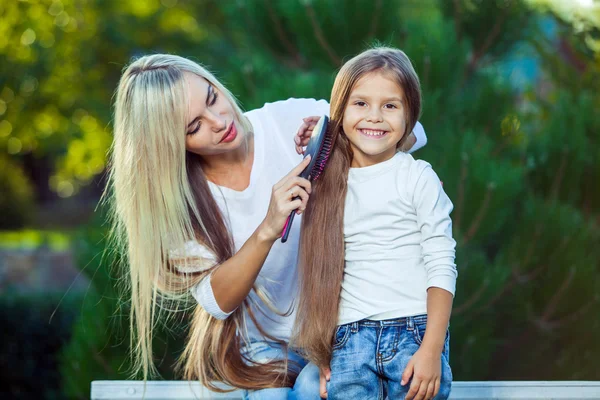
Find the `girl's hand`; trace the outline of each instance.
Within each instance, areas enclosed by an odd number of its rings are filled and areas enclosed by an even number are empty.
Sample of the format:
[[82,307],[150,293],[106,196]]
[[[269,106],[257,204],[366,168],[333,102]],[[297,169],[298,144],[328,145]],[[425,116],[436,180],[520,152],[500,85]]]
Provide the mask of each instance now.
[[303,148],[307,146],[313,130],[320,118],[319,116],[313,116],[309,117],[303,118],[304,123],[300,126],[294,139],[296,150],[298,154],[303,154],[304,150]]
[[[271,241],[275,241],[280,237],[287,218],[293,210],[298,209],[297,213],[300,214],[305,210],[307,201],[311,190],[311,184],[309,180],[297,176],[308,166],[311,156],[307,156],[283,178],[273,186],[269,207],[265,218],[259,228],[263,239]],[[300,198],[294,200],[298,195]]]
[[429,400],[434,398],[438,393],[440,387],[441,375],[441,354],[421,347],[413,356],[410,360],[402,375],[401,385],[405,385],[409,382],[411,377],[413,378],[409,391],[406,397],[407,400]]
[[319,368],[320,382],[320,397],[324,399],[326,399],[328,395],[327,396],[327,392],[326,383],[330,380],[331,376],[331,372],[330,368],[326,367],[324,368]]

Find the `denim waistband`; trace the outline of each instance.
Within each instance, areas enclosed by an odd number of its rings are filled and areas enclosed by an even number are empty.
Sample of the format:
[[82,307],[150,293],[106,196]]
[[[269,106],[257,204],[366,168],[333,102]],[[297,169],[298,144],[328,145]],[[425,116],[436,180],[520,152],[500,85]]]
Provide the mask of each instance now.
[[356,328],[360,326],[365,327],[375,327],[398,326],[405,326],[411,328],[415,325],[425,323],[427,322],[427,314],[405,317],[383,320],[371,320],[365,319],[347,324],[344,325],[349,325]]

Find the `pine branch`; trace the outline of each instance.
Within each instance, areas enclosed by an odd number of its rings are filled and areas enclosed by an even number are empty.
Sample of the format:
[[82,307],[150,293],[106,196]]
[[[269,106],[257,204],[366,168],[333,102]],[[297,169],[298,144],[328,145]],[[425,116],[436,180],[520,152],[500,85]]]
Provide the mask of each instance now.
[[578,75],[583,75],[586,71],[587,67],[585,59],[580,56],[572,45],[564,38],[559,38],[557,45],[557,52],[566,63],[567,64],[576,70]]
[[382,0],[376,0],[375,5],[375,11],[374,11],[370,26],[370,28],[367,38],[371,39],[375,36],[377,31],[379,18],[381,12],[382,6]]
[[243,10],[244,19],[246,23],[250,28],[253,34],[253,36],[261,45],[265,49],[276,59],[280,62],[285,65],[289,65],[290,64],[289,60],[274,51],[268,43],[264,41],[260,35],[256,33],[257,31],[256,26],[254,22],[254,18],[249,15],[248,10],[242,3],[241,9]]
[[470,314],[468,316],[472,319],[491,307],[515,286],[516,282],[512,280],[506,284],[496,295],[489,299],[487,303],[481,306]]
[[[521,345],[521,347],[527,347],[530,340],[535,340],[536,328],[536,321],[531,307],[528,303],[527,312],[529,320],[534,322],[525,329],[521,330],[520,335],[505,342],[503,347],[499,354],[498,360],[495,362],[502,364],[506,362],[513,354],[517,346]],[[491,376],[489,379],[493,379]]]
[[[544,331],[548,331],[552,330],[552,325],[556,326],[556,322],[550,322],[551,315],[555,312],[556,307],[571,284],[575,275],[575,269],[572,265],[569,272],[569,275],[565,281],[551,299],[541,317],[535,317],[531,309],[528,309],[529,318],[532,322],[532,326],[522,332],[522,334],[515,340],[511,340],[505,347],[503,352],[504,356],[500,358],[504,360],[515,347],[517,343],[522,343],[533,334],[534,330],[532,329],[535,327]],[[577,316],[581,315],[590,306],[595,302],[595,300],[586,305],[576,312]],[[573,317],[571,315],[567,318]]]
[[560,190],[564,176],[565,171],[567,163],[567,158],[568,154],[565,152],[561,158],[560,164],[554,180],[552,186],[550,197],[551,200],[555,200]]
[[[509,282],[494,296],[485,304],[480,307],[475,311],[471,314],[474,316],[480,313],[484,310],[489,308],[493,305],[499,300],[515,286],[519,283],[514,277],[519,274],[519,268],[517,263],[511,269],[511,274],[514,278]],[[523,264],[528,264],[529,260],[533,254],[534,246],[541,233],[541,226],[538,225],[533,239],[530,243],[530,245],[526,254]]]
[[460,4],[460,0],[454,0],[454,15],[455,27],[457,38],[457,42],[460,42],[462,37],[461,26],[461,14],[462,12]]
[[507,141],[502,141],[504,142],[499,143],[492,153],[491,156],[495,158],[501,155],[499,154],[508,146]]
[[[546,264],[542,264],[535,269],[524,274],[520,274],[518,268],[513,268],[512,274],[518,284],[522,285],[528,283],[539,275],[542,271],[549,266]],[[562,253],[564,249],[571,240],[571,237],[565,237],[561,242],[547,258],[551,260],[556,258],[555,255]],[[526,262],[523,263],[523,265],[527,265],[532,252],[529,252],[526,257]],[[538,237],[541,231],[537,231],[534,237]],[[529,247],[532,249],[532,246]]]
[[459,306],[453,309],[452,314],[455,316],[459,315],[466,311],[474,304],[479,301],[485,291],[489,286],[489,279],[485,279],[483,283],[479,288],[469,299],[464,302]]
[[572,265],[567,278],[558,290],[550,300],[545,310],[542,314],[541,321],[548,321],[552,316],[560,300],[563,296],[566,291],[572,283],[573,279],[575,275],[575,269]]
[[584,305],[578,310],[572,313],[570,313],[565,317],[554,321],[550,323],[553,329],[566,325],[570,325],[586,314],[586,313],[591,307],[599,302],[599,298],[597,294],[594,298]]
[[535,269],[525,274],[520,274],[517,269],[512,269],[511,274],[517,284],[523,285],[529,282],[541,273],[545,269],[547,268],[547,263],[539,266]]
[[464,200],[465,184],[468,173],[467,162],[468,164],[468,156],[464,151],[462,155],[461,172],[457,192],[457,198],[456,217],[454,223],[458,232],[460,230],[464,205]]
[[589,186],[585,186],[587,187],[584,187],[584,193],[583,198],[581,202],[581,208],[583,213],[585,217],[588,217],[586,219],[592,216],[593,212],[592,193]]
[[476,217],[472,223],[464,239],[462,244],[465,246],[476,233],[480,226],[487,212],[493,191],[494,191],[495,187],[494,183],[489,183],[484,199],[480,207]]
[[[535,245],[541,234],[544,227],[544,224],[540,222],[536,227],[532,240],[530,241],[523,261],[520,265],[528,265],[530,260],[534,253]],[[516,267],[513,267],[513,274],[518,274],[519,270],[519,264],[516,264]]]
[[306,63],[306,60],[288,37],[282,25],[280,20],[277,16],[273,8],[270,0],[263,0],[270,18],[277,32],[279,38],[286,49],[287,49],[288,53],[292,55],[296,62],[299,67],[304,67]]
[[95,361],[101,366],[106,373],[110,375],[114,375],[116,373],[106,360],[100,353],[95,346],[92,346],[92,356]]
[[431,62],[429,54],[426,54],[424,58],[424,68],[422,76],[422,87],[427,88],[428,86],[429,74],[430,72]]
[[504,24],[507,18],[507,14],[503,14],[500,18],[498,18],[484,42],[480,48],[475,50],[472,55],[467,67],[464,72],[462,81],[460,87],[462,88],[468,79],[475,71],[481,59],[492,45],[499,35]]
[[248,89],[251,95],[251,97],[256,97],[256,94],[258,90],[256,85],[252,78],[250,71],[243,71],[244,74],[247,75],[247,78],[243,80],[245,85]]
[[330,60],[334,65],[338,66],[341,64],[341,60],[335,53],[333,49],[329,44],[326,39],[317,20],[314,9],[309,2],[305,2],[305,7],[306,13],[310,21],[316,37],[319,43],[330,59]]
[[[488,309],[492,306],[514,287],[518,284],[524,284],[532,279],[544,270],[547,266],[545,263],[529,273],[524,275],[519,274],[520,269],[518,264],[514,264],[511,270],[511,275],[513,279],[509,282],[495,295],[486,303],[470,314],[476,316],[486,309]],[[524,258],[522,265],[527,265],[534,252],[534,246],[541,233],[543,227],[540,223],[537,227]],[[565,240],[562,244],[566,245]]]

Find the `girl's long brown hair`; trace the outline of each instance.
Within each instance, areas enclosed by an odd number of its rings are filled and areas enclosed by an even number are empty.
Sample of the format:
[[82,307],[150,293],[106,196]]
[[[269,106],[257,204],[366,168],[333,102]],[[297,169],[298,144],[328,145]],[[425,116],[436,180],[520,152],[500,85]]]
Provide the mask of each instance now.
[[330,124],[328,130],[334,144],[327,164],[322,174],[313,184],[311,196],[304,213],[301,232],[299,264],[300,294],[293,343],[305,351],[309,359],[321,367],[328,366],[331,358],[333,336],[337,324],[339,300],[344,272],[345,256],[343,225],[348,173],[353,157],[349,141],[343,131],[343,117],[353,88],[362,77],[372,72],[379,71],[391,77],[404,90],[406,117],[405,134],[396,147],[400,147],[417,122],[421,107],[420,83],[408,57],[399,49],[380,47],[365,51],[344,64],[336,77],[332,91],[330,107]]

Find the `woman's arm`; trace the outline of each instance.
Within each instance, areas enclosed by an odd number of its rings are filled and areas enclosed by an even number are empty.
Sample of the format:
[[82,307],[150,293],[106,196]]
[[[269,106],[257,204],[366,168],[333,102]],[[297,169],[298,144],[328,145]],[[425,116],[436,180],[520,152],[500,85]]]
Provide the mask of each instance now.
[[[309,163],[311,157],[307,157],[273,187],[271,198],[266,217],[260,225],[235,255],[217,267],[210,277],[210,286],[216,302],[221,311],[226,314],[236,309],[248,295],[253,286],[255,281],[274,242],[280,237],[286,220],[292,210],[299,209],[299,214],[304,210],[311,190],[311,185],[308,180],[298,177],[300,173]],[[299,195],[300,199],[292,200]]]

